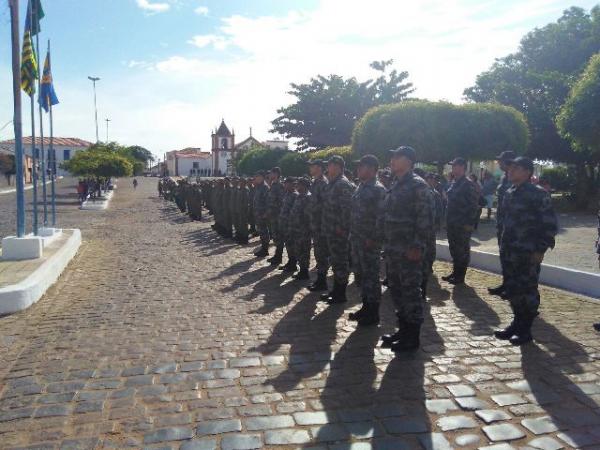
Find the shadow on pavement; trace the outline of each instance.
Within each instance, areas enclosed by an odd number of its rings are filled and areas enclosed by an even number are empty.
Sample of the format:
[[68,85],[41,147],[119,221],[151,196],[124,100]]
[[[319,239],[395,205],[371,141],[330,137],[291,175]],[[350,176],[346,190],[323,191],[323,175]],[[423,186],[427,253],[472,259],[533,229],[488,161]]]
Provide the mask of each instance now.
[[530,401],[539,404],[563,435],[570,447],[581,447],[600,444],[600,416],[596,412],[600,403],[600,387],[595,376],[589,379],[589,372],[586,376],[582,364],[591,364],[594,360],[588,356],[583,346],[560,333],[557,328],[541,319],[536,319],[533,330],[535,342],[522,347],[522,368],[527,385],[522,387]]
[[470,320],[470,327],[469,332],[476,336],[490,336],[500,323],[500,318],[493,308],[486,302],[482,299],[472,287],[463,284],[454,286],[451,297],[455,304],[460,310],[461,313]]

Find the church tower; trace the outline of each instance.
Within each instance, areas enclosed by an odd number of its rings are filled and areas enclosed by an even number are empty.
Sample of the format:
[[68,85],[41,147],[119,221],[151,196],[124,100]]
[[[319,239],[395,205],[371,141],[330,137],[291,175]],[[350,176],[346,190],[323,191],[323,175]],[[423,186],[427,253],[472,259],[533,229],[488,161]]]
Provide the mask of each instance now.
[[230,167],[235,145],[235,135],[226,125],[223,118],[220,126],[211,134],[212,140],[213,174],[213,176],[218,176],[227,174],[231,169]]

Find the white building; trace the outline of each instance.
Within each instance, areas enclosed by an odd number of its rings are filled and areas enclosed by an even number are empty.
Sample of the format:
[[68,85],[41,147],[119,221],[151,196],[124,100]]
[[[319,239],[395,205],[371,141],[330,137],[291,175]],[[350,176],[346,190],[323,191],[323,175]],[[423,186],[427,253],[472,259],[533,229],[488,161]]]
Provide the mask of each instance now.
[[186,149],[167,152],[166,157],[168,175],[173,176],[180,176],[184,177],[193,176],[208,176],[212,174],[212,155],[208,152],[202,152],[200,148],[186,148]]
[[288,150],[288,141],[275,139],[273,140],[268,140],[262,143],[263,145],[264,146],[268,148],[273,150],[278,149]]
[[[71,175],[60,167],[62,163],[70,159],[79,151],[88,149],[93,143],[77,138],[69,138],[53,137],[53,147],[55,151],[56,159],[56,172],[58,176],[66,176]],[[32,155],[32,137],[23,137],[23,148],[27,161]],[[8,152],[14,154],[15,150],[15,139],[0,142],[0,149]],[[50,161],[50,138],[46,137],[43,139],[44,151],[46,154],[46,161]],[[36,155],[41,157],[41,140],[38,136],[35,141],[36,143]]]

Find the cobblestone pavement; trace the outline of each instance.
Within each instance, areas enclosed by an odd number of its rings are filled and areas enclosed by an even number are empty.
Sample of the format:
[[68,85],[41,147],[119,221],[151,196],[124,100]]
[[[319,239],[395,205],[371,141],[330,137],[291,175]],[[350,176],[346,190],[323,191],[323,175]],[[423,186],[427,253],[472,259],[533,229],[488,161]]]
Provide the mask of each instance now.
[[[469,270],[467,286],[454,288],[442,282],[433,282],[421,352],[397,357],[376,347],[380,334],[394,327],[388,297],[384,294],[383,327],[359,330],[346,318],[349,311],[358,307],[357,287],[349,286],[350,304],[326,308],[300,284],[283,277],[252,257],[253,246],[238,247],[213,235],[208,222],[192,222],[155,196],[155,180],[143,179],[135,193],[127,182],[121,183],[109,209],[85,222],[82,249],[65,274],[41,301],[26,311],[0,319],[0,448],[120,448],[213,449],[288,448],[349,449],[490,448],[494,449],[600,447],[600,342],[590,325],[600,314],[599,303],[552,289],[543,289],[541,317],[533,327],[537,342],[520,349],[492,339],[491,331],[509,318],[506,302],[487,296],[485,288],[498,282],[497,276]],[[446,264],[437,263],[436,274],[448,271]]]

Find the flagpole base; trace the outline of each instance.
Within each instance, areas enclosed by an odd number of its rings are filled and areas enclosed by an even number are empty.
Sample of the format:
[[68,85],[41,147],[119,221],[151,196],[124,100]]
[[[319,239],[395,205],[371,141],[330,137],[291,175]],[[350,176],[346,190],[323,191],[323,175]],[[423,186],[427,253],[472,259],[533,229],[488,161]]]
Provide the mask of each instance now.
[[24,237],[9,236],[2,239],[2,260],[7,260],[11,261],[35,259],[42,258],[44,243],[43,238],[39,236],[28,235]]

